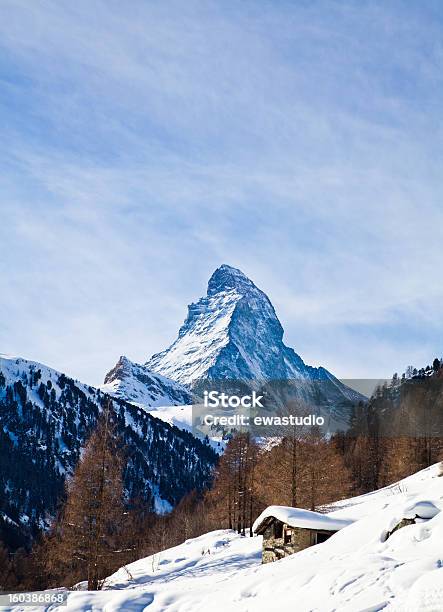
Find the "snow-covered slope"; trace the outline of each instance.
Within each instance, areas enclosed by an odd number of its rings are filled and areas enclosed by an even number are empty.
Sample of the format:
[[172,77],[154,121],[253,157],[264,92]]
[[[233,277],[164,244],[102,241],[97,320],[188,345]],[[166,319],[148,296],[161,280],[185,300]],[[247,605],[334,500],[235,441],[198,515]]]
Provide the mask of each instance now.
[[[435,465],[378,492],[341,502],[333,514],[337,517],[345,515],[356,521],[342,529],[325,542],[274,563],[261,565],[261,537],[243,538],[230,531],[216,531],[188,541],[181,545],[128,565],[109,577],[103,591],[98,593],[80,592],[69,594],[67,611],[81,611],[94,609],[111,610],[134,610],[147,609],[153,612],[218,612],[257,612],[271,610],[306,612],[355,612],[383,610],[401,612],[438,612],[443,610],[443,562],[442,558],[443,524],[443,477],[439,476],[440,466]],[[433,517],[399,529],[387,538],[387,534],[403,518],[423,513],[424,508],[434,507]]]
[[[185,431],[192,433],[192,399],[190,391],[182,385],[150,370],[146,366],[137,364],[122,356],[113,369],[106,375],[105,384],[100,386],[100,390],[113,396],[128,401],[150,413],[156,418]],[[209,443],[218,454],[224,450],[226,443],[219,436],[209,436]]]
[[149,407],[154,407],[185,404],[191,404],[191,394],[184,386],[152,371],[146,366],[134,363],[122,355],[114,368],[106,375],[104,384],[100,387],[102,391],[134,403]]
[[[38,392],[38,388],[40,383],[48,387],[48,382],[50,389],[55,384],[55,391],[57,395],[58,384],[56,382],[62,374],[55,369],[38,362],[22,358],[22,357],[0,353],[0,371],[5,379],[5,383],[13,381],[14,382],[21,381],[27,385],[29,372],[34,372],[33,380],[35,384],[30,384],[29,399],[42,402]],[[95,389],[76,380],[74,384],[84,393],[86,397],[90,397],[95,394]],[[4,390],[5,384],[3,384],[3,392]]]

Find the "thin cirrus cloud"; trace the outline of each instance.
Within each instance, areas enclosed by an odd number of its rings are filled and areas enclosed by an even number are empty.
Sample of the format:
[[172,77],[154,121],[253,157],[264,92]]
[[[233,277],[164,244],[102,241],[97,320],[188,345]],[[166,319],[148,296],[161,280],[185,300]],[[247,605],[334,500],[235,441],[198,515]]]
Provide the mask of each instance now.
[[285,328],[285,339],[310,363],[321,364],[342,377],[385,377],[409,364],[424,365],[442,352],[441,287],[437,276],[442,250],[442,133],[443,15],[439,3],[285,2],[68,2],[4,0],[0,7],[1,219],[2,275],[0,350],[42,361],[97,385],[121,353],[141,362],[171,342],[186,313],[185,305],[202,294],[212,269],[224,262],[240,267],[270,296]]

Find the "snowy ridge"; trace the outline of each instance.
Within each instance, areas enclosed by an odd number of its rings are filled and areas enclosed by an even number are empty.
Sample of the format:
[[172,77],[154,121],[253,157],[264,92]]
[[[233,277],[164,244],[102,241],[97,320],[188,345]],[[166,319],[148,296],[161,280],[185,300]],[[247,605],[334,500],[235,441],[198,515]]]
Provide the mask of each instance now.
[[436,490],[439,499],[443,499],[443,463],[433,465],[407,477],[397,482],[372,492],[336,502],[327,506],[324,510],[332,512],[337,516],[346,515],[347,509],[352,507],[352,517],[359,518],[365,516],[372,511],[378,510],[384,508],[391,499],[400,499],[402,495],[404,499],[415,498],[420,498],[424,491]]
[[[115,397],[120,398],[131,403],[149,413],[154,417],[170,425],[191,433],[193,432],[192,421],[192,397],[190,391],[182,385],[152,371],[145,366],[132,362],[126,357],[122,356],[112,370],[106,375],[105,383],[99,387],[101,391]],[[209,442],[212,448],[218,453],[222,452],[227,444],[219,436],[209,436]]]
[[[439,476],[441,465],[435,465],[395,484],[371,494],[340,502],[342,508],[333,512],[336,517],[345,511],[354,522],[340,530],[325,542],[274,563],[261,565],[261,536],[252,538],[238,536],[235,532],[226,530],[212,532],[128,565],[109,577],[102,592],[74,592],[69,594],[67,610],[80,612],[93,609],[126,610],[146,608],[153,612],[227,612],[260,612],[266,610],[309,612],[348,612],[385,610],[391,612],[438,612],[443,609],[443,566],[441,552],[443,536],[443,477]],[[387,536],[402,519],[416,514],[423,515],[415,524],[406,526]]]
[[[60,392],[57,381],[61,373],[53,368],[36,361],[28,360],[18,356],[0,353],[0,371],[4,375],[6,380],[20,380],[24,378],[23,373],[29,370],[37,372],[38,370],[42,373],[38,380],[46,385],[49,381],[54,382],[55,390],[57,396]],[[94,388],[77,380],[72,379],[78,387],[89,397],[95,393]],[[36,387],[30,389],[34,399],[41,401],[38,395]]]
[[152,371],[144,365],[137,364],[131,361],[126,356],[121,356],[115,367],[106,375],[104,384],[99,387],[104,392],[137,404],[149,407],[156,407],[187,404],[191,404],[191,396],[188,390],[180,384]]

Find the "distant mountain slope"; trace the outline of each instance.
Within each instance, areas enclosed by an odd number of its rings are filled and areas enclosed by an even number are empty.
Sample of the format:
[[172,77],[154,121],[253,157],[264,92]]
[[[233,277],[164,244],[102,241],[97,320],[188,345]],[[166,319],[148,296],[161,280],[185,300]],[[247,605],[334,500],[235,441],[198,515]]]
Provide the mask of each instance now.
[[[99,390],[85,385],[41,364],[20,358],[0,356],[0,532],[12,527],[11,521],[22,527],[28,527],[31,532],[43,527],[48,516],[54,513],[63,491],[65,478],[70,474],[78,461],[81,447],[91,432],[108,396]],[[141,496],[150,504],[153,510],[162,511],[176,504],[191,489],[201,489],[210,482],[212,468],[216,462],[216,455],[212,449],[186,432],[164,423],[143,410],[115,397],[112,401],[118,431],[127,449],[127,460],[125,470],[125,487],[128,498]]]
[[102,391],[134,403],[152,407],[157,407],[171,405],[182,405],[191,403],[191,394],[184,386],[150,370],[145,366],[132,362],[126,356],[121,356],[115,367],[106,375],[104,383],[100,388]]
[[[192,394],[186,387],[150,370],[145,366],[132,362],[126,357],[122,356],[114,368],[106,375],[104,384],[100,386],[100,390],[115,397],[123,399],[146,409],[155,417],[165,422],[192,433]],[[216,439],[209,437],[210,444],[218,454],[223,450],[224,446],[217,435]]]

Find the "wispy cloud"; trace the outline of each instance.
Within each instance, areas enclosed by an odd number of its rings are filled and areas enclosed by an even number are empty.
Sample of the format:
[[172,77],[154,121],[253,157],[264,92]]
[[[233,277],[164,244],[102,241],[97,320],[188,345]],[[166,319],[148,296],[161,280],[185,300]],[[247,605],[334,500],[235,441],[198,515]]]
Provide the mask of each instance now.
[[286,330],[286,339],[310,362],[321,363],[342,376],[383,376],[412,362],[420,365],[442,351],[442,327],[439,322],[443,290],[437,278],[443,238],[441,107],[443,103],[443,16],[439,3],[285,2],[68,2],[4,0],[0,7],[0,126],[2,175],[0,179],[1,305],[0,349],[45,361],[96,384],[121,352],[141,361],[170,342],[185,314],[185,304],[201,295],[211,270],[224,261],[241,267],[271,296]]

